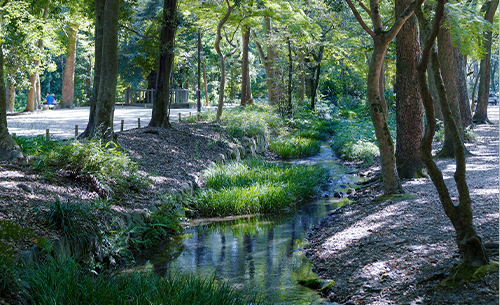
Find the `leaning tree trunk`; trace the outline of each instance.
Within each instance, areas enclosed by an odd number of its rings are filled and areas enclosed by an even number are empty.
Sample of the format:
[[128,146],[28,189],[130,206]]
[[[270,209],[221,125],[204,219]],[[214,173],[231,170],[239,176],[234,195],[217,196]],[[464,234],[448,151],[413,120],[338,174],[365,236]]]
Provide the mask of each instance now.
[[104,8],[105,0],[95,0],[96,20],[94,37],[95,43],[95,51],[94,74],[93,87],[92,94],[90,98],[90,102],[89,121],[85,130],[80,137],[90,137],[94,133],[95,115],[96,113],[97,97],[99,93],[99,88],[101,76],[101,66],[103,50],[102,49],[103,40]]
[[68,36],[68,42],[66,56],[66,60],[63,75],[61,102],[60,101],[59,107],[64,108],[72,108],[74,100],[74,79],[76,59],[76,49],[78,29],[78,24],[70,25]]
[[[491,122],[488,119],[487,114],[489,91],[489,87],[491,67],[491,58],[492,36],[492,32],[487,30],[484,34],[483,42],[486,53],[480,63],[479,78],[478,100],[477,103],[476,110],[473,117],[473,122],[477,124],[483,124]],[[490,1],[484,19],[492,23],[494,15],[498,6],[499,0]]]
[[[424,166],[421,160],[419,146],[424,130],[423,107],[421,101],[419,89],[415,85],[418,81],[416,72],[416,68],[421,56],[419,38],[419,31],[417,18],[413,15],[405,23],[396,37],[396,86],[398,90],[396,97],[396,116],[397,130],[396,151],[395,155],[398,174],[400,178],[414,178],[422,170]],[[396,15],[400,14],[412,2],[408,0],[396,1]]]
[[325,46],[321,45],[317,55],[313,51],[314,65],[311,81],[311,109],[315,109],[317,90],[317,89],[319,85],[319,80],[321,72],[321,62],[323,58],[324,51],[324,47]]
[[19,147],[9,134],[7,126],[6,109],[6,95],[4,81],[4,60],[2,47],[0,44],[0,160],[7,161],[17,161],[23,159],[23,155]]
[[118,65],[118,22],[120,7],[120,0],[105,0],[103,16],[103,26],[101,72],[99,88],[97,99],[93,132],[92,136],[106,141],[110,141],[114,140],[113,120],[116,97],[116,92]]
[[177,0],[164,0],[163,15],[163,25],[161,33],[160,54],[157,81],[157,85],[151,120],[148,126],[155,127],[160,127],[167,128],[171,127],[169,120],[169,113],[171,101],[170,88],[170,82],[174,58],[174,46],[175,34],[178,22],[176,17],[177,11]]
[[[438,0],[435,17],[432,28],[426,19],[420,7],[415,10],[426,37],[424,46],[422,59],[418,67],[419,86],[426,113],[427,125],[424,137],[421,144],[422,159],[437,190],[445,212],[455,229],[457,235],[456,240],[459,251],[466,265],[484,265],[489,263],[488,257],[482,243],[481,238],[476,234],[472,219],[471,200],[466,180],[465,156],[466,152],[460,138],[461,131],[453,116],[445,87],[441,76],[438,56],[433,45],[440,29],[440,20],[443,16],[444,6],[444,0]],[[433,72],[431,76],[437,87],[445,121],[445,125],[449,125],[455,143],[454,147],[456,159],[456,169],[454,177],[457,185],[459,196],[458,205],[455,205],[443,178],[442,173],[434,161],[432,154],[432,142],[436,125],[434,114],[433,100],[427,85],[426,70],[432,55]]]

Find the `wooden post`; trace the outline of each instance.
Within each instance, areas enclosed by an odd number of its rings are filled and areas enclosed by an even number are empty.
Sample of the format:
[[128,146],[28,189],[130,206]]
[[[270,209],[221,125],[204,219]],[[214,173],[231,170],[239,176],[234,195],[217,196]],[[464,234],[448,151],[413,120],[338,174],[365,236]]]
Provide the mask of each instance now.
[[12,133],[12,138],[15,138],[16,137],[16,133]]
[[46,129],[46,139],[47,141],[50,140],[50,134],[49,129]]
[[78,125],[75,125],[75,140],[78,136]]
[[123,132],[124,126],[124,120],[121,120],[121,124],[120,131]]
[[191,119],[192,114],[193,113],[189,112],[189,116]]
[[141,128],[140,119],[139,117],[138,120],[138,128]]
[[181,113],[178,113],[178,121],[181,122]]

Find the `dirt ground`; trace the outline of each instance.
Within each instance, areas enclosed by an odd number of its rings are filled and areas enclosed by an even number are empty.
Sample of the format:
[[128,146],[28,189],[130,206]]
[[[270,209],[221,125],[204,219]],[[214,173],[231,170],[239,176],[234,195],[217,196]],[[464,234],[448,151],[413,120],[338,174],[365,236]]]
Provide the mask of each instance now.
[[[455,289],[436,288],[450,272],[450,268],[460,262],[454,230],[441,205],[436,189],[429,179],[412,179],[403,182],[404,190],[415,198],[400,201],[376,202],[375,198],[383,193],[380,185],[373,185],[358,196],[353,203],[338,209],[311,231],[309,237],[312,244],[307,253],[321,278],[334,280],[336,285],[326,294],[329,300],[342,304],[499,304],[499,270],[474,283],[462,283]],[[498,261],[499,221],[499,148],[498,111],[489,116],[495,125],[479,125],[474,128],[478,141],[466,145],[474,155],[467,160],[467,180],[473,203],[474,226],[486,245],[491,260]],[[457,199],[457,193],[453,178],[455,166],[454,160],[446,159],[437,161],[453,197]],[[376,167],[369,170],[376,171]]]

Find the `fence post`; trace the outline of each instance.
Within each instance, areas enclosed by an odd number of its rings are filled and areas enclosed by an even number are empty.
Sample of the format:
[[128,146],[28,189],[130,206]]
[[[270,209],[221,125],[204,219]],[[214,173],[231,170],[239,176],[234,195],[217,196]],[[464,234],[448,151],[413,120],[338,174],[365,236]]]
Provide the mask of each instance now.
[[181,113],[178,113],[178,121],[181,122]]
[[49,129],[46,129],[46,139],[47,141],[50,140],[50,134]]
[[75,125],[75,140],[78,136],[78,125]]
[[124,120],[121,120],[121,122],[120,131],[123,132],[124,126]]
[[139,117],[138,120],[138,128],[141,128],[140,119]]

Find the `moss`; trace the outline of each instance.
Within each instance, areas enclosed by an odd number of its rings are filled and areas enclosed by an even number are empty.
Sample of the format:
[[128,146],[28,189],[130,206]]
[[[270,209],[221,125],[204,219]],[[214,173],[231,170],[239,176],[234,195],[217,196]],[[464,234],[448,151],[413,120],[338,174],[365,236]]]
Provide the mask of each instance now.
[[454,267],[450,272],[450,276],[442,281],[438,287],[456,288],[464,283],[468,283],[477,281],[481,279],[487,275],[494,272],[498,272],[499,268],[499,263],[496,261],[490,261],[490,264],[482,266],[471,266],[460,264]]
[[327,280],[323,281],[323,286],[319,289],[319,291],[322,295],[326,295],[335,285],[335,281],[333,280]]
[[416,196],[411,194],[392,194],[390,195],[382,195],[378,197],[373,201],[376,203],[382,203],[391,201],[396,202],[406,200],[411,200],[416,199]]
[[301,285],[316,290],[321,288],[323,283],[323,282],[321,279],[317,278],[308,278],[304,279],[299,279],[298,282]]

